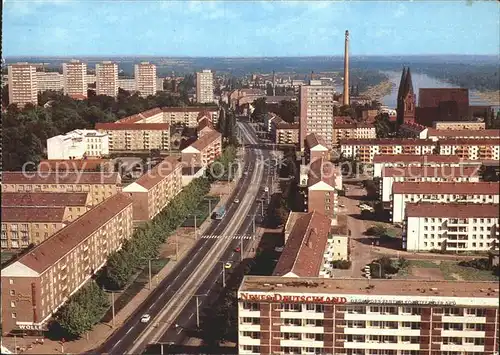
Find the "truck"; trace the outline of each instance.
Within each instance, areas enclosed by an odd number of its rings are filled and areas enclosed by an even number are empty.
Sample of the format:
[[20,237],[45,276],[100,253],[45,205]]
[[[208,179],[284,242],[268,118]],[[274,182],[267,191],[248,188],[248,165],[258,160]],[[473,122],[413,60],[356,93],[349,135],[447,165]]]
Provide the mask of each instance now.
[[216,220],[220,220],[225,216],[226,212],[226,210],[224,206],[220,206],[215,212],[215,218]]

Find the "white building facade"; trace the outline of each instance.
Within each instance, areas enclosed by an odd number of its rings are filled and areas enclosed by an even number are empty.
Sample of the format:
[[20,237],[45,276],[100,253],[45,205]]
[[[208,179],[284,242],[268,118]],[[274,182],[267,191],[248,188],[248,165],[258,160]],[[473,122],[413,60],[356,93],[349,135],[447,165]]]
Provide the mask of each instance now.
[[214,79],[213,74],[210,70],[204,70],[201,72],[196,72],[196,101],[200,103],[214,103],[214,82],[213,84]]
[[24,62],[13,64],[8,66],[8,78],[9,100],[9,104],[16,104],[21,108],[28,104],[38,105],[38,78],[35,65]]
[[83,63],[78,60],[72,60],[68,63],[63,63],[63,73],[64,93],[68,95],[81,95],[87,98],[87,90],[88,86],[87,81],[87,64]]
[[451,282],[412,280],[371,280],[369,289],[365,279],[336,279],[296,278],[284,279],[279,277],[245,276],[238,292],[238,354],[285,354],[388,355],[449,355],[454,354],[495,355],[498,348],[498,317],[499,311],[498,282]]
[[102,63],[96,64],[96,95],[104,95],[112,97],[116,97],[118,93],[118,65],[110,61],[103,61]]
[[417,204],[408,204],[406,208],[406,217],[404,238],[406,238],[406,250],[411,251],[427,251],[444,249],[448,251],[467,251],[484,252],[498,249],[500,235],[499,220],[500,206],[496,204],[450,204],[428,203],[421,203]]
[[65,134],[52,137],[47,140],[47,155],[49,160],[58,160],[81,159],[85,157],[101,157],[109,155],[109,139],[107,134],[93,130],[75,130]]
[[51,91],[62,91],[64,84],[63,77],[60,73],[56,72],[37,72],[37,86],[38,92]]
[[498,204],[500,192],[498,183],[490,182],[463,182],[459,183],[453,182],[394,182],[392,192],[392,223],[403,223],[406,213],[405,208],[408,203],[428,202],[441,203],[453,203],[457,202],[466,203],[489,204],[491,203]]
[[155,95],[157,90],[156,65],[152,64],[148,62],[142,62],[139,64],[135,64],[135,83],[136,89],[142,97],[146,97],[150,95]]

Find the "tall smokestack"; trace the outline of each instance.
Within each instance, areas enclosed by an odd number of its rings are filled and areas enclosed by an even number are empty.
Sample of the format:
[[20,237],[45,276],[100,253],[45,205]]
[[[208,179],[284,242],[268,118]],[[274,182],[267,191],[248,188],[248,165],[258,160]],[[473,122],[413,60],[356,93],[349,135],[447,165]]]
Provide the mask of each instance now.
[[275,85],[275,72],[273,69],[272,80],[272,88],[273,96],[276,96]]
[[343,105],[348,105],[350,104],[349,91],[349,32],[350,31],[346,30],[345,35],[345,46],[344,67],[344,86],[343,101]]

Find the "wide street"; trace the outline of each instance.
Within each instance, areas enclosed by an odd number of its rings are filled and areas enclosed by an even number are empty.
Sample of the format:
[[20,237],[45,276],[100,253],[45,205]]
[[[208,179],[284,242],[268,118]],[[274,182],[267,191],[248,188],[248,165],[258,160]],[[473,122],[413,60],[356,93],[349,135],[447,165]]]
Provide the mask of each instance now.
[[[177,264],[175,268],[150,295],[146,300],[129,318],[96,352],[113,354],[136,353],[141,353],[149,342],[162,340],[170,337],[168,330],[171,325],[179,322],[187,324],[191,321],[195,321],[192,316],[193,299],[194,295],[207,293],[213,289],[217,278],[221,275],[222,261],[234,260],[240,258],[233,249],[241,242],[231,238],[204,238],[199,235],[199,240],[188,254]],[[245,166],[243,170],[249,173],[242,176],[229,200],[239,199],[240,203],[228,203],[226,216],[219,222],[215,220],[204,234],[214,236],[233,236],[246,233],[248,226],[252,224],[253,212],[257,206],[255,201],[262,195],[261,181],[267,169],[262,162],[268,153],[258,149],[246,149],[245,156]],[[239,123],[245,143],[256,144],[255,134],[249,125]],[[141,323],[142,314],[151,314],[151,320],[147,323]],[[249,239],[243,244],[248,245]]]

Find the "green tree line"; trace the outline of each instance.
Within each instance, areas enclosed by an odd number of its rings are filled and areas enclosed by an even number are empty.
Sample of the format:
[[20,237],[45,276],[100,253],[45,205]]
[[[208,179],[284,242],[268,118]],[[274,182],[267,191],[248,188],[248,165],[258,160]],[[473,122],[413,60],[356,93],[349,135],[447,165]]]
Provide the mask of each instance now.
[[[109,122],[147,110],[158,107],[185,106],[189,104],[180,98],[164,92],[160,92],[155,95],[144,98],[136,94],[131,95],[128,91],[120,90],[117,99],[103,95],[97,96],[91,96],[85,100],[75,100],[61,93],[47,91],[39,95],[39,106],[27,105],[21,110],[16,105],[9,105],[2,115],[2,138],[3,150],[2,161],[4,170],[20,170],[25,162],[31,161],[37,163],[45,157],[46,140],[50,137],[76,129],[93,129],[96,123]],[[2,99],[8,96],[3,88]]]

